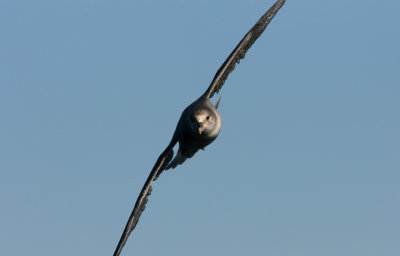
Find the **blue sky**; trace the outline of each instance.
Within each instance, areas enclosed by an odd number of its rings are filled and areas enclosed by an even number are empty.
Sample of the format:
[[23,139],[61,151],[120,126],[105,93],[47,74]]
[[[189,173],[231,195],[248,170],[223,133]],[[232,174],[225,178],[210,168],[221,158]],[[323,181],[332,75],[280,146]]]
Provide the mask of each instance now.
[[[220,106],[223,124],[218,140],[178,168],[164,173],[153,185],[153,192],[147,207],[121,255],[272,255],[276,256],[399,255],[400,251],[400,76],[399,1],[358,0],[352,1],[288,1],[228,79],[220,93],[223,97]],[[138,194],[156,159],[170,140],[181,111],[207,88],[216,71],[245,33],[272,4],[271,0],[230,1],[226,0],[187,1],[179,0],[126,1],[14,1],[0,0],[0,251],[0,255],[112,255]]]

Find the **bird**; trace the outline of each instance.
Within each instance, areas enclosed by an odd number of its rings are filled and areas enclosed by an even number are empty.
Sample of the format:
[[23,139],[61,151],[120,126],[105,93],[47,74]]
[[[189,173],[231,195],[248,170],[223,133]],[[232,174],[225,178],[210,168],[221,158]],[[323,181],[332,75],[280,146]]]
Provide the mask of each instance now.
[[[164,170],[173,169],[195,155],[198,150],[203,149],[216,139],[221,129],[221,117],[218,111],[218,107],[220,102],[220,97],[215,105],[210,102],[210,98],[220,91],[226,80],[230,72],[234,70],[235,66],[240,60],[244,58],[247,51],[260,36],[285,2],[287,0],[277,0],[262,16],[250,30],[245,35],[215,74],[211,83],[205,92],[182,112],[174,133],[170,142],[158,158],[147,179],[138,197],[118,244],[113,255],[119,256],[130,234],[134,229],[145,207],[152,190],[151,184]],[[179,147],[175,157],[173,149],[178,142]]]

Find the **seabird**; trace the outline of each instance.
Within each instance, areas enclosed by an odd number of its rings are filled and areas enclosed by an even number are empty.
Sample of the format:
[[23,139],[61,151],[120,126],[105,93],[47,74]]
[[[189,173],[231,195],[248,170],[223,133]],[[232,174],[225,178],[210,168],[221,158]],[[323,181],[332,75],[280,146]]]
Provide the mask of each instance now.
[[[179,120],[175,131],[169,144],[159,157],[156,162],[140,193],[115,251],[113,256],[118,256],[126,242],[129,235],[135,227],[141,214],[144,210],[149,196],[151,192],[151,183],[160,175],[163,170],[174,168],[178,165],[182,164],[185,160],[192,157],[199,149],[203,149],[218,137],[221,126],[221,118],[217,109],[220,101],[220,98],[214,106],[209,100],[221,89],[230,72],[234,69],[236,64],[243,58],[248,50],[265,29],[285,2],[285,0],[277,0],[273,6],[264,14],[243,38],[222,65],[216,73],[210,85],[203,95],[187,107],[183,112]],[[179,150],[173,159],[173,148],[179,141]]]

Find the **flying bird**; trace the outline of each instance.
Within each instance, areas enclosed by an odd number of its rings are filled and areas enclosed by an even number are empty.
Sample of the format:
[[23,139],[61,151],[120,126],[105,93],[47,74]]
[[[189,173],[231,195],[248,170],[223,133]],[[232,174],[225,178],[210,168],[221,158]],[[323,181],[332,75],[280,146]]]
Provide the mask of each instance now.
[[[263,15],[238,44],[216,73],[211,83],[205,92],[195,101],[184,110],[179,120],[175,131],[170,142],[166,148],[158,158],[138,197],[133,210],[131,214],[113,256],[118,256],[126,242],[129,235],[135,227],[138,222],[140,216],[144,210],[149,196],[151,192],[151,183],[160,175],[163,170],[174,168],[193,156],[199,149],[203,149],[218,137],[221,126],[221,118],[217,109],[220,101],[220,98],[214,106],[209,100],[221,89],[230,72],[234,69],[236,64],[243,58],[248,50],[265,29],[285,2],[285,0],[277,0],[273,6]],[[173,148],[179,141],[179,148],[177,153],[174,158]]]

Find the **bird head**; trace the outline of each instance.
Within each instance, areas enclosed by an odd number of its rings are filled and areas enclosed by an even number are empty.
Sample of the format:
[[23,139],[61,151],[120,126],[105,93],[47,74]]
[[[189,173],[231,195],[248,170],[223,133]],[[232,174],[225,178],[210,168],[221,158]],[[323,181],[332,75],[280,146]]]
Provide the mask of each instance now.
[[205,135],[210,134],[213,130],[214,125],[215,121],[215,117],[213,113],[211,111],[204,109],[202,109],[197,111],[191,115],[190,126],[194,134],[201,135],[204,133]]

